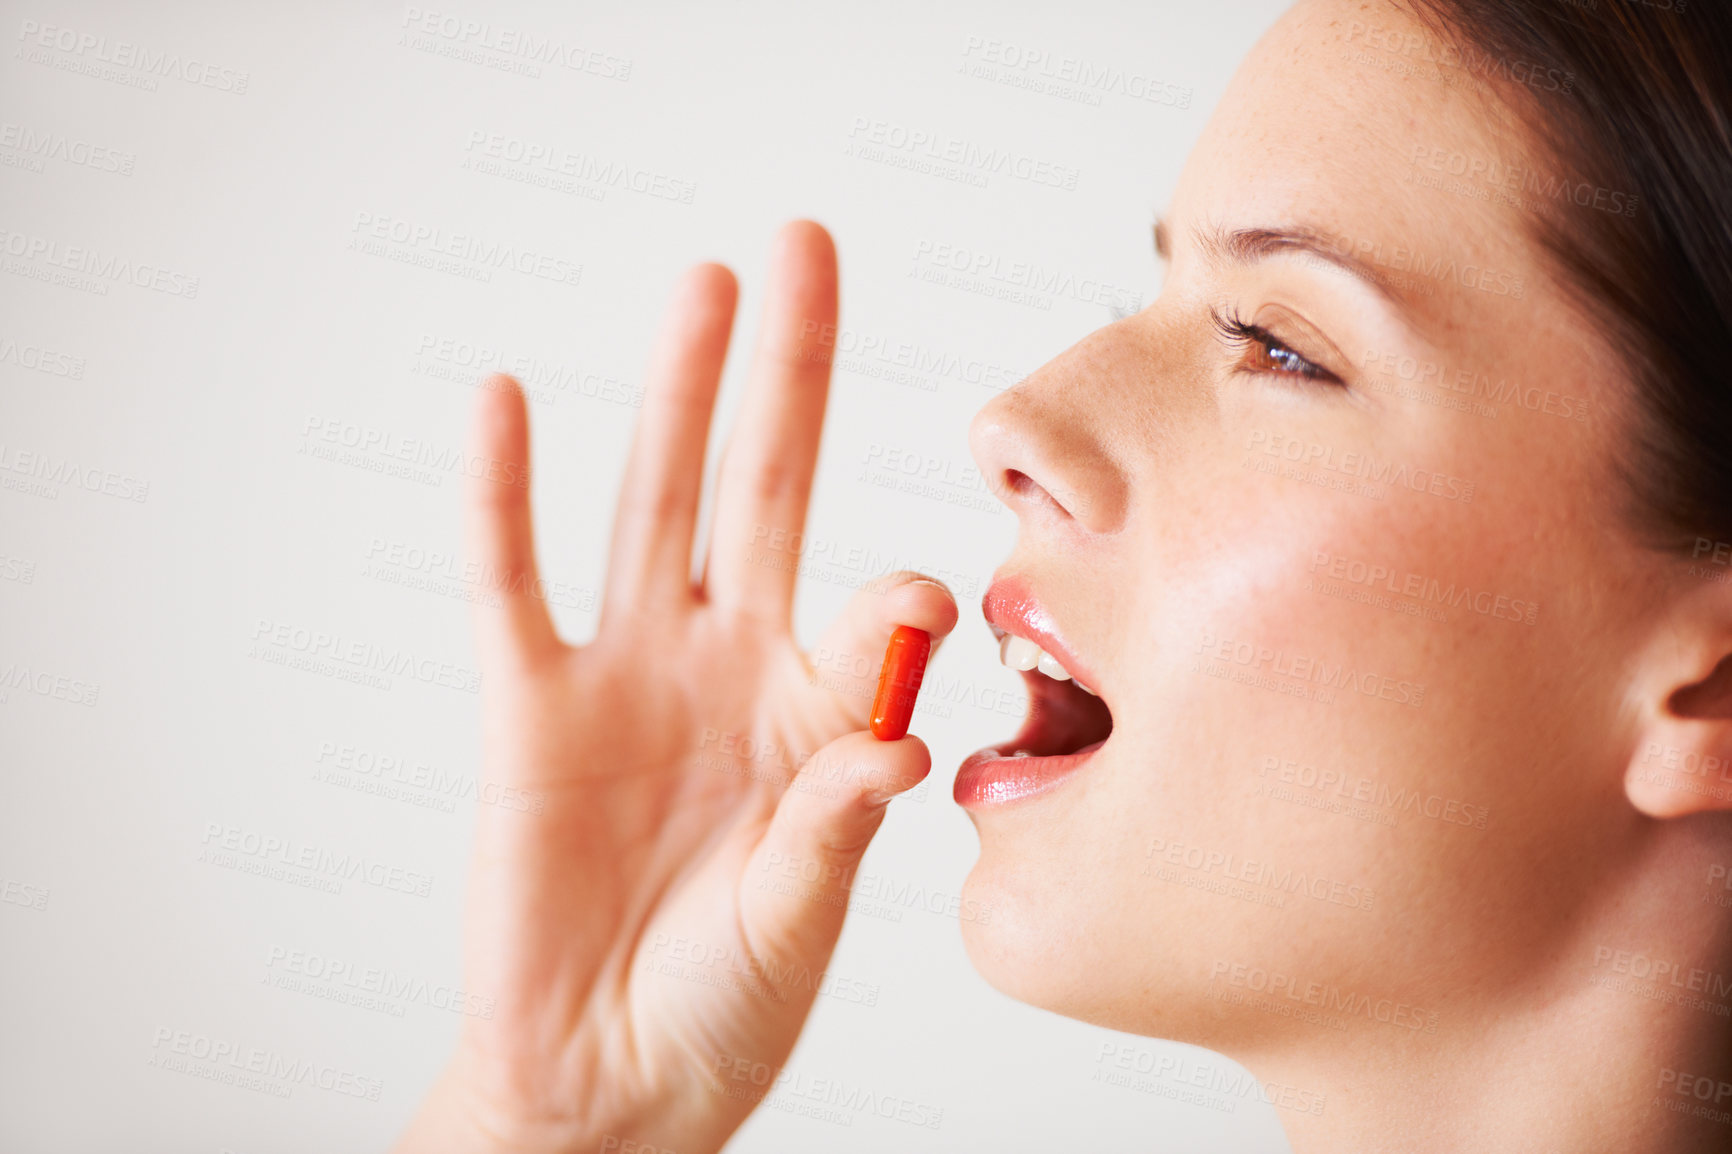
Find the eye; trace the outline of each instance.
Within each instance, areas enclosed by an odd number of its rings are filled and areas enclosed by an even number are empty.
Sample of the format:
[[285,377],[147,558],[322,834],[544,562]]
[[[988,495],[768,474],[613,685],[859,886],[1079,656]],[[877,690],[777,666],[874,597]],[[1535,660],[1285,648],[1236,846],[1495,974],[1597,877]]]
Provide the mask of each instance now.
[[1294,377],[1326,383],[1343,384],[1337,375],[1306,358],[1260,326],[1246,322],[1235,313],[1211,309],[1211,316],[1215,329],[1230,346],[1242,350],[1242,359],[1237,368],[1241,371]]

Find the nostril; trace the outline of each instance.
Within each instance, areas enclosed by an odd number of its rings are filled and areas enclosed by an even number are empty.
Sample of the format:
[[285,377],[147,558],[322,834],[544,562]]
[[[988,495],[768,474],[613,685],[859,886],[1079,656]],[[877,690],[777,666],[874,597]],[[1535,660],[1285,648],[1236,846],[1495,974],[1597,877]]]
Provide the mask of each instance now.
[[997,495],[1008,504],[1017,499],[1040,505],[1045,505],[1061,513],[1071,514],[1064,501],[1050,492],[1030,475],[1015,469],[1006,469],[1003,476],[1003,490]]

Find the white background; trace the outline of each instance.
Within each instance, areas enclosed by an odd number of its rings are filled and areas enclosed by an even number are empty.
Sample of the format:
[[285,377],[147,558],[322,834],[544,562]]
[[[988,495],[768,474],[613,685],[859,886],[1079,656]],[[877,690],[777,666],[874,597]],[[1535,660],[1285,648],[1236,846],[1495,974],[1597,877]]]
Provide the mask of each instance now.
[[[797,215],[822,220],[840,246],[843,335],[809,528],[816,541],[797,604],[798,635],[810,642],[863,578],[907,564],[947,578],[963,606],[962,625],[933,667],[915,727],[936,754],[925,796],[897,801],[866,862],[901,917],[851,917],[832,966],[877,1003],[820,997],[791,1068],[943,1110],[937,1130],[854,1111],[845,1124],[760,1108],[730,1151],[1286,1150],[1275,1110],[1252,1095],[1185,1103],[1186,1080],[1243,1073],[1207,1051],[1111,1034],[1022,1006],[992,991],[969,967],[950,905],[978,849],[971,826],[948,797],[955,764],[1018,724],[989,704],[1020,684],[998,665],[978,600],[1016,529],[969,471],[967,419],[1000,389],[1113,317],[1102,283],[1147,301],[1159,288],[1149,225],[1240,57],[1279,11],[1275,1],[967,4],[490,4],[437,12],[570,48],[590,67],[508,71],[512,53],[420,31],[403,4],[6,4],[0,24],[0,480],[0,1147],[8,1152],[380,1150],[407,1120],[448,1051],[461,1019],[433,1003],[458,984],[460,907],[478,768],[477,697],[400,673],[376,688],[270,662],[256,647],[277,624],[473,670],[469,617],[458,556],[460,475],[424,465],[419,479],[382,472],[390,451],[447,457],[462,447],[475,384],[488,367],[531,367],[537,533],[561,631],[578,640],[591,632],[608,528],[651,336],[678,271],[702,258],[728,262],[744,289],[710,462],[738,399],[774,228]],[[582,266],[575,286],[469,261],[479,280],[352,248],[359,221],[389,218]],[[165,1031],[352,1074],[382,1088],[375,1102],[299,1082],[285,1098],[162,1066]],[[244,871],[211,854],[214,827],[433,879],[424,897],[349,878],[335,894]],[[289,951],[392,974],[415,992],[375,1009],[281,986]],[[538,145],[603,175],[559,190],[469,165],[492,135]],[[963,287],[921,279],[943,247],[1059,279],[1031,302],[997,299],[990,273]],[[860,150],[873,121],[968,153],[971,181],[893,165]],[[1106,1043],[1184,1065],[1133,1088],[1096,1082]],[[385,797],[390,770],[328,779],[341,746],[440,775]],[[363,463],[309,456],[308,428],[380,438]],[[1005,82],[1063,70],[1067,58],[1105,77],[1075,97]],[[913,469],[929,483],[921,493],[871,483]]]

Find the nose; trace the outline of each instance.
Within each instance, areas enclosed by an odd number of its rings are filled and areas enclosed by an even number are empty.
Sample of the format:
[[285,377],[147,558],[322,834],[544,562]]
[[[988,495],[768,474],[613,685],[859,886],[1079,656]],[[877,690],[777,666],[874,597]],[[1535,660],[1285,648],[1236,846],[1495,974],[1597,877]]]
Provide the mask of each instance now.
[[1112,435],[1116,412],[1122,425],[1122,398],[1115,397],[1110,346],[1114,324],[1088,337],[976,412],[969,429],[970,450],[989,488],[1022,518],[1045,517],[1097,534],[1114,532],[1123,525],[1128,509],[1129,482],[1113,455]]

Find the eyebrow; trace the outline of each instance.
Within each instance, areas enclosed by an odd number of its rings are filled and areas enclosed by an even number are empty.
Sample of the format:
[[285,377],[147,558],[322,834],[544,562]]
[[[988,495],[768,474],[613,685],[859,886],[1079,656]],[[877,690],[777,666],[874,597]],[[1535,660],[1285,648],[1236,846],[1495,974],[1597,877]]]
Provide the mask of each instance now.
[[[1303,252],[1345,271],[1369,285],[1393,305],[1405,311],[1409,304],[1393,290],[1386,277],[1373,266],[1342,250],[1332,237],[1322,231],[1302,226],[1226,230],[1218,227],[1192,231],[1198,246],[1212,262],[1230,261],[1242,264],[1254,263],[1282,252]],[[1163,261],[1171,260],[1170,231],[1163,217],[1154,224],[1154,248]]]

